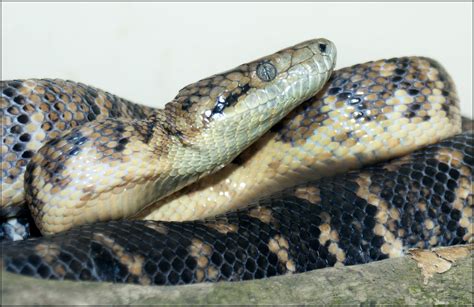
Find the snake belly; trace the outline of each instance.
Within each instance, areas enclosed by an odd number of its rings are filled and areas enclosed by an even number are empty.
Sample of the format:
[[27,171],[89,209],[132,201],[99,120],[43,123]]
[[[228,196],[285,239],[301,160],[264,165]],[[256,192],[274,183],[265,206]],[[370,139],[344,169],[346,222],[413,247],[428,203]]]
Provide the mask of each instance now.
[[[301,43],[233,69],[186,86],[164,109],[151,110],[137,106],[125,105],[123,114],[133,115],[135,107],[144,115],[131,118],[120,116],[105,119],[106,113],[98,120],[89,119],[90,111],[100,114],[102,103],[109,112],[114,106],[107,107],[108,100],[95,96],[93,102],[86,99],[90,108],[78,111],[82,102],[76,99],[69,104],[61,103],[71,99],[71,88],[64,88],[62,96],[49,81],[35,80],[14,81],[2,83],[2,120],[7,122],[7,132],[2,145],[2,154],[9,162],[5,165],[13,168],[2,171],[2,181],[7,182],[6,200],[2,199],[2,207],[15,206],[14,201],[21,201],[20,190],[24,175],[25,199],[38,227],[43,234],[55,233],[82,224],[126,218],[155,201],[223,167],[301,102],[312,96],[323,87],[335,66],[336,49],[333,43],[325,39],[316,39]],[[89,110],[88,121],[62,134],[55,136],[33,155],[24,151],[30,144],[45,139],[45,131],[50,127],[49,120],[69,120]],[[17,136],[14,129],[35,132],[34,141],[26,145],[31,139],[31,134]],[[45,104],[49,109],[42,109]],[[61,115],[55,111],[63,111]]]
[[412,151],[461,132],[461,122],[459,101],[453,81],[444,68],[435,60],[423,57],[401,57],[368,62],[336,70],[322,91],[296,108],[278,124],[221,171],[205,178],[163,199],[148,207],[136,217],[137,219],[182,221],[210,217],[246,205],[254,199],[306,181],[340,173],[379,161],[407,154]]
[[400,256],[410,247],[428,248],[436,246],[470,243],[473,237],[473,199],[474,135],[471,130],[394,160],[333,177],[305,183],[253,202],[249,207],[201,221],[171,222],[155,221],[115,221],[82,226],[65,232],[42,238],[2,244],[2,266],[7,271],[41,278],[120,282],[161,285],[171,285],[203,282],[248,280],[307,271],[331,266],[357,264]]

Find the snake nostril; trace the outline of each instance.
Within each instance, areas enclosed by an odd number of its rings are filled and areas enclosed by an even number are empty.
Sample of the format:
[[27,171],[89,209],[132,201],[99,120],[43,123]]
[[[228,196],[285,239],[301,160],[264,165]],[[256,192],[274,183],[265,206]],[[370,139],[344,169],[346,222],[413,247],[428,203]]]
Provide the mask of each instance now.
[[318,45],[319,50],[323,53],[325,53],[327,49],[327,44],[321,43]]

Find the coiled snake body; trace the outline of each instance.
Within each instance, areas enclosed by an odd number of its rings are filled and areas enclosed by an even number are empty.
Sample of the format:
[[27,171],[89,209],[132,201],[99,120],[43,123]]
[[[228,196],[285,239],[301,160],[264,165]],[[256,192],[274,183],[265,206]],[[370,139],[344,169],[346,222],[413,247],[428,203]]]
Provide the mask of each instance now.
[[[66,127],[66,120],[73,127],[82,121],[82,125],[58,137],[53,131],[53,138],[32,157],[24,176],[26,200],[39,228],[45,234],[61,231],[77,225],[98,221],[125,218],[151,203],[204,176],[220,169],[282,118],[295,106],[316,93],[327,81],[335,64],[336,50],[332,42],[325,39],[315,39],[297,45],[187,86],[163,109],[152,110],[135,105],[88,87],[83,101],[80,95],[85,89],[68,82],[63,90],[54,81],[32,80],[21,82],[5,82],[2,101],[6,134],[2,149],[6,161],[11,161],[2,178],[7,185],[2,200],[2,207],[10,207],[23,200],[22,175],[28,156],[17,159],[19,153],[45,139],[45,134],[55,121],[58,131]],[[29,135],[27,146],[15,137],[17,132]],[[138,118],[128,118],[136,113]]]
[[[52,236],[20,242],[3,243],[2,265],[8,271],[44,278],[128,282],[146,284],[179,284],[207,281],[252,279],[305,271],[328,266],[362,263],[401,255],[409,247],[426,247],[472,242],[472,196],[473,136],[470,132],[459,135],[461,124],[458,101],[451,79],[440,65],[431,59],[413,57],[375,61],[336,71],[321,92],[305,102],[220,172],[159,201],[138,214],[135,218],[174,220],[210,217],[202,221],[179,222],[151,221],[118,221],[81,226]],[[147,118],[154,110],[142,108],[99,91],[96,96],[111,104],[116,103],[128,112]],[[323,172],[331,174],[342,172],[384,159],[402,156],[392,161],[327,179],[309,180],[321,177]],[[65,82],[70,91],[89,88]],[[212,217],[229,209],[251,204],[246,208]],[[255,196],[271,195],[252,201]]]
[[294,187],[258,201],[248,208],[202,221],[176,222],[141,221],[117,221],[83,226],[45,238],[10,243],[3,246],[3,266],[9,271],[42,278],[105,281],[166,285],[225,280],[233,281],[268,277],[276,275],[300,272],[336,265],[349,265],[400,256],[410,247],[428,248],[433,246],[465,243],[472,239],[472,201],[473,133],[456,136],[400,159],[360,171]]

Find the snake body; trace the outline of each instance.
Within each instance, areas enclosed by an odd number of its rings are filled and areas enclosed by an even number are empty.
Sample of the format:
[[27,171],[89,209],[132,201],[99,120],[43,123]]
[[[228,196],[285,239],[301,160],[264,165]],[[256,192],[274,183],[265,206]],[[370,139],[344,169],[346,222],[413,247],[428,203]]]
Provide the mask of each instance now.
[[253,203],[250,207],[201,221],[173,222],[145,221],[116,221],[83,226],[44,238],[3,244],[2,262],[5,270],[41,278],[123,282],[162,285],[170,285],[202,282],[247,280],[300,272],[331,266],[358,264],[402,255],[406,249],[413,247],[427,248],[440,245],[462,244],[472,241],[473,232],[472,221],[473,200],[474,134],[470,132],[453,137],[392,161],[327,179],[307,183],[283,191]]
[[[221,168],[286,115],[293,108],[319,91],[329,78],[336,61],[336,50],[333,43],[325,39],[315,39],[294,46],[220,74],[201,80],[182,89],[177,96],[162,109],[152,110],[125,102],[115,111],[113,102],[118,100],[91,89],[85,99],[88,106],[75,114],[89,113],[82,120],[87,122],[50,140],[28,161],[29,156],[24,149],[45,138],[45,131],[53,125],[48,123],[59,119],[57,111],[65,111],[56,127],[63,128],[62,120],[71,120],[70,126],[79,125],[70,113],[78,110],[84,103],[75,97],[72,87],[56,90],[54,82],[38,80],[3,82],[2,117],[7,131],[2,148],[5,161],[11,161],[2,177],[6,184],[6,199],[2,199],[2,207],[14,206],[14,201],[21,201],[23,174],[26,200],[38,226],[43,234],[58,232],[82,224],[127,217],[158,199],[167,195],[200,178]],[[15,138],[17,129],[31,131],[29,139]],[[101,120],[92,120],[95,115],[103,114]],[[136,114],[140,116],[131,119],[123,116]],[[109,112],[116,118],[104,118]],[[34,140],[25,146],[22,141]],[[66,100],[70,103],[66,109]]]
[[[458,99],[451,79],[439,63],[428,58],[406,57],[364,63],[336,71],[319,94],[307,100],[223,169],[172,195],[159,200],[134,216],[135,220],[103,222],[82,226],[46,237],[17,242],[2,242],[2,265],[5,270],[41,278],[125,282],[164,285],[226,280],[245,280],[306,271],[329,266],[358,264],[402,255],[409,247],[428,247],[472,242],[472,205],[473,133],[462,133]],[[64,129],[98,119],[111,125],[85,124],[122,136],[116,119],[127,118],[141,122],[156,118],[157,110],[140,106],[96,89],[66,81],[32,80],[7,85],[32,83],[57,92],[49,109],[38,111],[54,118],[65,117],[50,108],[64,112],[57,100],[74,97],[84,113],[80,123],[75,119]],[[67,134],[62,142],[57,131],[52,137],[47,133],[35,140],[52,139],[37,155],[47,163],[54,163],[54,151],[60,143],[82,142],[81,135]],[[177,98],[181,111],[198,103],[196,96],[207,82],[185,88]],[[182,138],[182,129],[160,128],[169,132],[164,139],[177,137],[183,147],[196,145],[188,138]],[[6,104],[20,97],[28,97],[28,102],[39,99],[24,94],[23,84],[17,90],[4,93]],[[26,193],[43,193],[30,186],[36,168],[34,158],[26,173]],[[29,157],[21,157],[17,172],[3,176],[1,180],[20,178]],[[399,157],[394,160],[329,178],[318,178],[340,173],[382,160]],[[18,138],[5,142],[9,148],[18,144]],[[271,67],[264,67],[264,79],[271,75]],[[43,233],[56,232],[56,228],[42,227]],[[62,217],[54,217],[52,224],[62,224]],[[171,119],[166,117],[152,123],[167,123]],[[64,130],[57,123],[48,130]],[[49,91],[45,90],[39,100],[43,102]],[[252,71],[259,70],[256,66],[268,62],[259,60]],[[11,201],[4,212],[10,211],[14,206]],[[97,119],[87,117],[94,111]],[[145,129],[139,123],[134,130]],[[36,114],[38,123],[45,119]],[[230,162],[237,152],[226,158]],[[200,221],[179,221],[206,218]],[[173,190],[182,186],[171,184]],[[106,199],[98,198],[105,205]]]

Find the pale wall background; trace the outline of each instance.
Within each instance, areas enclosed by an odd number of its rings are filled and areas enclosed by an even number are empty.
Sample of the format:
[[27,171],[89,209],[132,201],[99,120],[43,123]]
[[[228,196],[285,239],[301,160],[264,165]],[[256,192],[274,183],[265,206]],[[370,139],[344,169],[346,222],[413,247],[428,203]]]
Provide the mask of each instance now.
[[180,88],[192,82],[307,39],[326,36],[338,45],[338,68],[366,61],[405,55],[422,55],[435,58],[445,66],[455,80],[462,102],[462,113],[472,117],[472,3],[335,3],[233,3],[229,4],[207,3],[46,3],[36,4],[14,3],[2,3],[2,79],[37,77],[65,78],[93,85],[137,102],[160,107],[174,97]]

